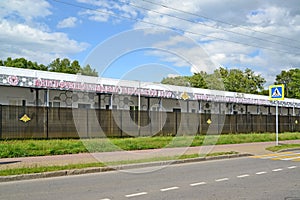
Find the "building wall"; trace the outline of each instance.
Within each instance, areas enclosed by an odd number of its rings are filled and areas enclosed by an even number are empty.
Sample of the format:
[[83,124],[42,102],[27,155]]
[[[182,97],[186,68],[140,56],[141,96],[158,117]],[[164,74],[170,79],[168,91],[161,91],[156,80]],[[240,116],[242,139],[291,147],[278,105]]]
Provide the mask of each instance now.
[[[14,87],[12,87],[0,86],[0,104],[7,105],[15,105],[20,106],[25,104],[27,106],[32,106],[36,105],[36,90],[28,88]],[[39,105],[43,105],[44,103],[44,97],[43,92],[39,91],[39,101],[38,99]]]
[[[130,96],[114,94],[100,94],[85,92],[81,92],[62,90],[55,90],[37,89],[17,87],[0,86],[0,104],[4,105],[31,106],[44,106],[70,108],[95,108],[108,109],[131,110],[137,110],[140,103],[140,110],[145,111],[149,110],[154,111],[180,112],[199,113],[207,113],[216,114],[220,113],[225,114],[276,114],[275,106],[255,105],[248,105],[233,103],[225,103],[189,100],[176,99],[141,97],[139,103],[139,96]],[[300,115],[300,109],[291,107],[289,108],[280,106],[278,111],[280,115]],[[37,96],[36,95],[38,92],[38,101],[36,101]]]

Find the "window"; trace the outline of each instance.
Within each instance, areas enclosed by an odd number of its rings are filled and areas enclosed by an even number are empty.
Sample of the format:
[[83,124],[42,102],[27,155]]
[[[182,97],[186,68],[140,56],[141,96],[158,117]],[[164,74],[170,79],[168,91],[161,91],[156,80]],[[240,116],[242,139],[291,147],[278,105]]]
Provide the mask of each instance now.
[[60,107],[60,102],[53,102],[52,105],[54,107]]
[[26,100],[22,100],[22,106],[26,106]]
[[181,109],[177,108],[173,108],[173,112],[175,112],[180,113],[181,111]]
[[78,108],[87,109],[91,108],[91,105],[89,104],[78,104]]
[[113,110],[117,110],[118,106],[117,108],[117,105],[113,105],[112,108]]

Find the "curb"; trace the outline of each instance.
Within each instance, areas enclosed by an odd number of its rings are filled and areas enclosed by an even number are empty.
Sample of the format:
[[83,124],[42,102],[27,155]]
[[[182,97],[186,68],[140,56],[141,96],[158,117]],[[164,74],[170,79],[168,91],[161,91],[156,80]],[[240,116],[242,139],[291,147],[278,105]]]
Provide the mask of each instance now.
[[277,151],[275,152],[281,153],[282,152],[295,151],[296,151],[300,150],[300,148],[287,148],[289,149],[285,149]]
[[120,165],[113,167],[96,167],[80,169],[65,170],[49,172],[46,172],[30,174],[13,175],[7,176],[0,176],[0,182],[4,182],[17,181],[34,179],[47,178],[76,175],[94,173],[122,170],[133,169],[147,167],[153,167],[158,166],[171,165],[187,163],[215,160],[217,160],[235,158],[242,157],[253,156],[253,154],[245,153],[243,154],[225,155],[217,156],[187,159],[177,160],[164,161],[154,162],[144,163],[134,164]]

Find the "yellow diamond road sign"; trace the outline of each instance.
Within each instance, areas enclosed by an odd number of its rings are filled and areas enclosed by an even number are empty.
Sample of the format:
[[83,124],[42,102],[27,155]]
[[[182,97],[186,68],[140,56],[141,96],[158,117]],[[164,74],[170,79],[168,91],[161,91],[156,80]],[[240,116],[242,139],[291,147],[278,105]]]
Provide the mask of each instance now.
[[269,87],[269,99],[274,101],[279,100],[284,100],[284,85],[272,85],[270,86]]

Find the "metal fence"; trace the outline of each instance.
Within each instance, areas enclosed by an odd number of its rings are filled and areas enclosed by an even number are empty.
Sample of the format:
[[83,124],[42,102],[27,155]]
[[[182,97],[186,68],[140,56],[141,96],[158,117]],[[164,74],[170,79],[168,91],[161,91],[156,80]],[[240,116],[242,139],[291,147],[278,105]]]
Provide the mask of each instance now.
[[[70,138],[115,137],[129,137],[150,136],[183,135],[208,134],[250,133],[275,132],[275,115],[264,115],[242,114],[231,115],[219,114],[205,114],[191,113],[169,112],[145,111],[113,110],[61,108],[10,106],[0,105],[0,139],[48,138]],[[300,116],[279,116],[279,132],[291,132],[300,131]]]

